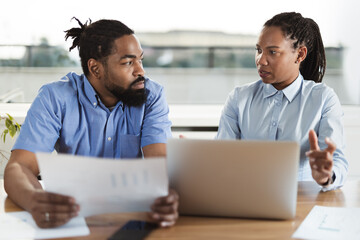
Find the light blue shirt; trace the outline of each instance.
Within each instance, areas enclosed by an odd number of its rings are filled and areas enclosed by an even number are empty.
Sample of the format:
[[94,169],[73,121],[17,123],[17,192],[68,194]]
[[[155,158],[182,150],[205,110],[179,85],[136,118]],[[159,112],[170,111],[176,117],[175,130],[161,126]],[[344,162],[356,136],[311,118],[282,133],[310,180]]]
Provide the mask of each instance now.
[[78,75],[72,72],[68,74],[59,81],[47,84],[42,87],[30,108],[13,149],[23,149],[33,152],[51,152],[55,149],[59,152],[79,155],[114,158],[136,158],[142,156],[141,148],[147,145],[155,143],[166,143],[171,136],[171,123],[168,117],[169,110],[162,86],[146,77],[145,85],[148,96],[146,103],[139,107],[129,107],[120,102],[110,111],[101,101],[94,89],[84,75]]
[[305,156],[305,152],[311,149],[308,140],[308,133],[310,129],[314,129],[317,133],[320,149],[328,148],[324,137],[328,137],[336,144],[337,148],[333,156],[334,163],[333,168],[336,178],[334,183],[331,188],[339,187],[343,185],[347,174],[348,163],[344,156],[343,149],[344,151],[343,114],[340,103],[337,96],[334,91],[323,83],[315,83],[314,81],[304,80],[300,73],[298,77],[291,85],[282,90],[278,90],[270,84],[265,84],[261,80],[247,85],[235,88],[230,94],[226,102],[222,113],[216,138],[221,139],[269,140],[282,140],[297,141],[300,145],[300,163],[298,176],[298,180],[302,181],[313,180],[309,163],[309,159]]

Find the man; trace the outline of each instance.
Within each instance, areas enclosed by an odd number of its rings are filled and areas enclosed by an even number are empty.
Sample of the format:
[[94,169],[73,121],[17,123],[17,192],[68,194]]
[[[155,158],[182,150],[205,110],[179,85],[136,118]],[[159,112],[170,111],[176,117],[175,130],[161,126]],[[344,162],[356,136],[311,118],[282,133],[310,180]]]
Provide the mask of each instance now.
[[[126,158],[166,156],[166,139],[171,136],[171,123],[168,118],[168,108],[162,87],[144,76],[145,72],[142,65],[143,51],[140,44],[133,31],[119,21],[111,20],[100,20],[96,22],[82,24],[76,17],[80,27],[66,31],[66,40],[70,37],[74,40],[70,52],[74,47],[78,48],[84,74],[78,75],[72,72],[68,74],[60,81],[47,84],[42,87],[29,110],[19,136],[13,148],[12,153],[4,174],[5,189],[12,200],[20,206],[31,213],[38,226],[44,228],[54,227],[62,225],[78,214],[79,207],[74,198],[44,191],[37,179],[39,172],[35,152],[52,152],[54,149],[61,153],[101,157]],[[178,216],[178,195],[170,188],[168,196],[157,198],[152,207],[153,212],[148,215],[161,226],[170,226],[174,224]]]

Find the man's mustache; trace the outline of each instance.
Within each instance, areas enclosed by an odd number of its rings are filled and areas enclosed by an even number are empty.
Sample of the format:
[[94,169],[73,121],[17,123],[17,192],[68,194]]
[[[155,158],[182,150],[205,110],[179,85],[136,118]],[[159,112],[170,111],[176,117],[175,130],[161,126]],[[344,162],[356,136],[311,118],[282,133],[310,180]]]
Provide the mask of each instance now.
[[139,82],[144,81],[145,81],[145,78],[143,76],[139,76],[135,81],[131,83],[130,87],[134,85]]

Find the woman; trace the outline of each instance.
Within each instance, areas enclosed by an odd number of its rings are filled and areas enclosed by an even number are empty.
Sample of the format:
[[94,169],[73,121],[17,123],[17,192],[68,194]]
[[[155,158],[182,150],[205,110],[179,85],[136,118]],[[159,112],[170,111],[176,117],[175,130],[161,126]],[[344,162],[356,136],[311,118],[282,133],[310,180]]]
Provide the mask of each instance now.
[[348,163],[343,154],[344,142],[342,118],[343,114],[339,100],[333,90],[321,82],[325,72],[326,64],[325,53],[319,28],[317,24],[311,19],[302,17],[300,13],[290,12],[276,15],[265,23],[256,45],[256,52],[255,61],[261,80],[247,85],[235,88],[230,94],[225,104],[222,114],[217,135],[218,139],[270,140],[297,141],[301,147],[299,172],[298,179],[304,181],[313,179],[326,190],[334,189],[343,185],[346,178]]

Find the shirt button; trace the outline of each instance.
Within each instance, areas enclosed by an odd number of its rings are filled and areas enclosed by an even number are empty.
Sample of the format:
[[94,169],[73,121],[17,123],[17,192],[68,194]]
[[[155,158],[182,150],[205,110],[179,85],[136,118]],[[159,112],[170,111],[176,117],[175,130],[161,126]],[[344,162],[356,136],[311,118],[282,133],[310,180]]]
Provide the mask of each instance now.
[[95,102],[92,104],[95,106],[98,104]]
[[281,105],[280,102],[277,102],[276,105],[279,106]]
[[275,121],[271,124],[274,126],[276,126],[277,123]]
[[111,137],[108,137],[107,140],[110,141],[111,141]]

